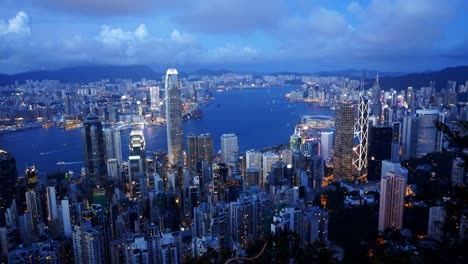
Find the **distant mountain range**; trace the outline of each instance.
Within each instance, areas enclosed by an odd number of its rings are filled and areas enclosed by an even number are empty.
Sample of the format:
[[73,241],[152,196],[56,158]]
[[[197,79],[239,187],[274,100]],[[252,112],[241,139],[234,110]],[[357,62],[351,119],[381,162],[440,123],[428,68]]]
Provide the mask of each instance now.
[[[0,74],[0,86],[13,84],[16,82],[23,83],[27,80],[58,80],[62,82],[67,82],[86,83],[106,79],[114,80],[119,79],[130,79],[136,81],[144,78],[148,79],[159,80],[164,73],[157,73],[147,66],[141,65],[134,65],[130,66],[85,66],[69,67],[53,71],[44,70],[27,72],[9,75],[4,74]],[[446,68],[439,71],[406,74],[395,72],[380,72],[380,83],[383,88],[389,88],[404,89],[410,86],[417,88],[424,86],[428,86],[430,81],[435,81],[438,90],[444,88],[448,80],[455,81],[459,84],[465,83],[468,79],[468,66],[459,66]],[[355,70],[351,69],[342,71],[325,71],[313,73],[313,75],[322,76],[342,76],[354,79],[360,79],[364,71],[370,86],[378,72],[371,70]],[[223,69],[217,70],[202,69],[191,73],[202,75],[218,75],[234,72],[232,71]],[[276,72],[271,75],[284,74],[299,74],[291,72]],[[187,73],[179,72],[183,76],[187,76]]]

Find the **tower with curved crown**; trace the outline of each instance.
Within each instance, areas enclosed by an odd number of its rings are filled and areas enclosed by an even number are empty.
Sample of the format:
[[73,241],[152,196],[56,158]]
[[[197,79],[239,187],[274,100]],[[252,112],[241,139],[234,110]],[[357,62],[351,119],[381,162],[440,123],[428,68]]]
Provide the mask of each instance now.
[[182,150],[182,142],[183,138],[182,125],[182,106],[180,90],[180,84],[177,70],[172,68],[167,70],[165,80],[165,96],[166,118],[167,136],[168,152],[169,164],[175,165],[183,159]]

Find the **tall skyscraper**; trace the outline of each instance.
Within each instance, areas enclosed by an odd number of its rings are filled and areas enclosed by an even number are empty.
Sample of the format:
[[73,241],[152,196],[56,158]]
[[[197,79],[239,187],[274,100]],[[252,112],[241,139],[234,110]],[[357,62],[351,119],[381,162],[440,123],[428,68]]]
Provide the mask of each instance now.
[[247,151],[246,152],[246,169],[256,169],[261,170],[262,166],[262,153],[256,150],[252,149]]
[[272,170],[272,165],[277,162],[279,161],[279,155],[273,152],[267,152],[263,154],[262,161],[262,167],[263,165],[261,184],[260,182],[261,187],[265,187],[265,185],[268,181],[268,175]]
[[358,141],[358,145],[354,148],[355,156],[353,163],[358,172],[359,176],[363,175],[366,171],[367,167],[368,143],[369,115],[369,101],[364,95],[360,95],[359,99],[358,110],[358,119],[355,128],[355,133],[357,136]]
[[120,130],[109,128],[104,130],[105,138],[106,154],[106,158],[109,159],[116,159],[120,167],[122,164],[122,152],[121,139],[121,135]]
[[411,158],[416,157],[416,152],[418,133],[419,122],[419,118],[415,116],[406,116],[403,118],[402,135],[402,153],[401,160],[407,160]]
[[440,242],[442,240],[444,233],[443,229],[444,227],[445,219],[446,215],[446,211],[444,206],[433,206],[429,208],[429,214],[428,229],[427,233],[428,237]]
[[394,162],[398,162],[400,159],[400,128],[401,130],[400,123],[398,122],[393,122],[392,127],[392,132],[391,151],[391,160]]
[[395,163],[396,170],[387,172],[387,166],[382,166],[381,190],[380,195],[379,214],[378,231],[383,232],[387,229],[391,228],[402,229],[403,219],[404,201],[407,179],[407,170],[403,168],[397,163]]
[[160,90],[158,86],[152,86],[149,88],[150,92],[151,108],[151,110],[156,111],[158,111],[160,106],[160,102],[159,91]]
[[429,153],[437,151],[441,151],[443,143],[442,144],[443,137],[442,133],[434,126],[434,121],[438,120],[444,122],[444,115],[437,110],[432,109],[428,110],[416,110],[416,115],[418,116],[419,120],[418,134],[417,143],[416,156],[421,157]]
[[102,123],[96,115],[91,113],[85,118],[84,123],[84,127],[82,131],[82,135],[84,146],[84,155],[85,167],[87,174],[91,176],[94,180],[100,181],[104,180],[107,173],[106,154],[105,142],[103,133],[102,128]]
[[53,186],[48,186],[47,188],[46,186],[47,193],[46,195],[47,199],[48,219],[50,221],[56,220],[58,217],[57,200],[55,187]]
[[168,155],[170,165],[176,165],[178,162],[183,161],[182,148],[183,135],[182,126],[182,104],[180,90],[180,84],[178,76],[178,73],[176,69],[168,69],[166,73],[165,82],[166,123],[167,131]]
[[373,180],[380,180],[381,175],[382,161],[387,160],[391,158],[392,128],[388,127],[370,127],[369,134],[369,139],[368,162],[368,172],[367,179],[372,181]]
[[234,134],[223,134],[221,137],[221,157],[222,161],[226,163],[231,161],[233,157],[237,158],[238,152],[238,139],[236,135]]
[[354,104],[341,102],[336,104],[335,109],[335,138],[334,142],[333,165],[335,178],[341,180],[354,181],[353,172],[353,149],[354,127]]
[[15,191],[14,187],[18,181],[18,177],[15,157],[8,152],[0,149],[0,226],[5,226],[5,213],[6,209],[10,206],[13,200]]
[[321,138],[320,151],[321,155],[325,161],[330,160],[328,159],[332,158],[333,140],[333,132],[329,131],[322,131],[321,134]]
[[213,137],[209,134],[205,134],[197,135],[191,134],[187,136],[187,164],[189,168],[195,169],[199,161],[203,160],[210,164],[212,163],[214,150],[213,143]]
[[83,223],[81,227],[77,225],[73,226],[73,231],[72,235],[74,259],[76,264],[93,264],[104,263],[104,246],[102,233],[98,230],[91,227],[91,223]]
[[132,130],[130,134],[130,138],[129,147],[130,153],[128,167],[128,172],[129,178],[127,182],[130,188],[130,192],[132,195],[136,195],[140,194],[140,190],[142,186],[140,186],[140,178],[142,173],[145,173],[145,140],[144,135],[142,131],[137,129],[138,130]]

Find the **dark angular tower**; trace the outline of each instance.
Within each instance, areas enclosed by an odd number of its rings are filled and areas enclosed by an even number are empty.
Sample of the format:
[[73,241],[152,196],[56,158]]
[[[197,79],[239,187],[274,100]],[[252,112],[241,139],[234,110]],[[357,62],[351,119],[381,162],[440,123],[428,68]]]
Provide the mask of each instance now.
[[98,117],[95,114],[91,113],[85,119],[83,123],[84,127],[82,130],[82,135],[84,146],[84,163],[87,174],[93,179],[100,182],[105,180],[107,174],[106,159],[105,152],[106,154],[105,142],[102,128],[102,124]]

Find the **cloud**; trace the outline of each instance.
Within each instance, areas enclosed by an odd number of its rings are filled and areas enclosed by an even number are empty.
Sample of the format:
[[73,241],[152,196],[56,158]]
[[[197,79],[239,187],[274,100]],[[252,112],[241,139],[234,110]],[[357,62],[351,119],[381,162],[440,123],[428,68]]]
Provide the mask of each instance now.
[[2,20],[0,20],[0,36],[2,35],[13,34],[29,34],[30,32],[30,22],[28,14],[27,14],[23,11],[19,11],[15,17],[11,18],[6,22]]
[[38,6],[50,9],[62,10],[74,12],[82,14],[130,14],[144,12],[151,10],[161,5],[166,6],[168,5],[166,1],[150,0],[32,0],[32,3]]
[[272,29],[276,28],[279,21],[283,16],[284,10],[281,1],[277,0],[227,0],[221,1],[199,0],[193,2],[182,12],[174,16],[173,20],[177,23],[185,27],[199,32],[212,33],[217,34],[222,33],[229,34],[243,32],[252,32],[257,30]]

